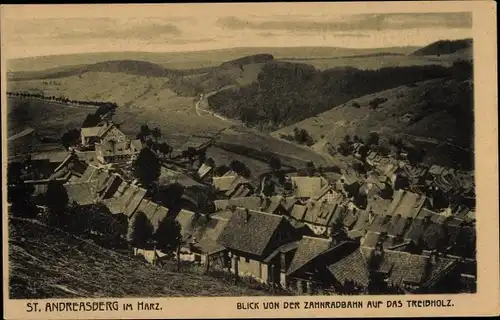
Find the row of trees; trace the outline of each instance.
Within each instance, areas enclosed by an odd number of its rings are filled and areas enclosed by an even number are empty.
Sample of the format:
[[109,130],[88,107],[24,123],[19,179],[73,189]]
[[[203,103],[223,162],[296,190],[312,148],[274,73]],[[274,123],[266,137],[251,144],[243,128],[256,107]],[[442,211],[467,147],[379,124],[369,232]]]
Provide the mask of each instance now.
[[46,100],[59,102],[76,104],[85,105],[100,106],[110,108],[114,108],[118,107],[116,103],[99,101],[83,100],[70,99],[62,96],[57,97],[55,96],[46,96],[42,94],[38,93],[20,92],[7,92],[8,96],[18,97],[33,98],[42,99]]

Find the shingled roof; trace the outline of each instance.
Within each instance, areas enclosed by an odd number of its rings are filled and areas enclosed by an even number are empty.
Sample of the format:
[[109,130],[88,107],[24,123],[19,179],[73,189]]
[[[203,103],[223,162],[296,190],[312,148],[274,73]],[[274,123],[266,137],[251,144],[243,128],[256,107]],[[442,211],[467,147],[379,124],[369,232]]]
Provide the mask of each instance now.
[[298,204],[295,204],[292,208],[290,215],[295,219],[299,221],[302,221],[304,217],[307,210],[307,206]]
[[309,177],[295,176],[291,178],[292,182],[295,189],[295,196],[298,198],[313,198],[317,195],[320,194],[324,186],[328,184],[328,183],[324,178],[320,177]]
[[255,210],[259,209],[261,205],[262,201],[260,197],[256,196],[251,196],[249,197],[236,197],[229,199],[220,199],[214,201],[214,205],[217,211],[221,210],[225,210],[232,206],[240,207]]
[[220,177],[213,177],[213,184],[216,189],[220,191],[226,191],[230,190],[234,182],[238,180],[238,176],[224,176]]
[[312,200],[307,203],[307,209],[304,216],[303,220],[309,223],[322,226],[329,226],[331,223],[334,215],[335,209],[340,205],[336,203],[322,202],[317,202]]
[[344,258],[328,266],[328,270],[332,273],[336,280],[343,284],[347,281],[354,281],[357,285],[367,286],[369,282],[369,275],[367,262],[361,250],[356,250]]
[[80,205],[89,205],[97,202],[98,197],[97,190],[98,181],[94,180],[90,180],[90,181],[70,183],[67,183],[63,185],[67,192],[70,201],[74,201]]
[[404,217],[408,218],[409,217],[415,218],[426,203],[427,199],[425,196],[418,195],[418,194],[403,190],[398,190],[394,192],[393,199],[386,211],[386,215],[394,215],[399,214]]
[[209,253],[209,254],[220,251],[226,248],[216,241],[228,223],[228,219],[223,218],[216,215],[209,216],[205,215],[195,215],[190,219],[191,223],[184,232],[185,241],[189,241],[195,250],[204,253]]
[[[417,285],[423,285],[428,275],[429,258],[427,256],[411,254],[404,251],[384,250],[382,254],[382,258],[380,262],[376,267],[376,271],[385,275],[388,282],[393,285],[400,285],[404,284]],[[369,248],[366,250],[357,250],[343,259],[334,263],[328,267],[330,271],[339,282],[344,283],[349,280],[364,286],[368,286],[369,280],[369,270],[367,261],[374,250]]]
[[297,249],[294,255],[290,265],[287,271],[287,274],[291,274],[297,271],[325,252],[327,252],[330,247],[331,240],[327,239],[304,236],[298,243]]
[[168,210],[167,208],[148,200],[143,199],[138,206],[137,211],[143,212],[147,217],[151,223],[155,231],[157,230],[159,225],[162,220],[166,218],[168,214]]
[[146,194],[146,190],[135,185],[130,184],[126,182],[122,182],[115,193],[112,197],[108,199],[104,199],[103,202],[110,210],[114,214],[120,213],[124,214],[130,218],[135,212],[140,203]]
[[269,246],[272,236],[279,226],[284,220],[282,216],[266,213],[250,210],[238,209],[232,216],[224,230],[219,237],[218,242],[225,247],[261,256]]

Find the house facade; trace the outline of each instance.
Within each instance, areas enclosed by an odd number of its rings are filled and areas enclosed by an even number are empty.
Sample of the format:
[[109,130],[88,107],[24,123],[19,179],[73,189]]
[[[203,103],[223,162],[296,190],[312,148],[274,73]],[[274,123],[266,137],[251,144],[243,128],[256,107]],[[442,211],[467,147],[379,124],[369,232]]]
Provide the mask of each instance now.
[[124,163],[129,162],[135,160],[142,149],[142,143],[138,140],[125,140],[121,141],[109,140],[107,141],[103,141],[95,145],[97,161],[102,165],[113,163]]
[[286,246],[297,240],[297,235],[295,230],[289,222],[282,216],[256,211],[244,209],[237,209],[229,220],[218,240],[220,244],[227,248],[229,261],[228,268],[231,273],[238,277],[250,277],[260,282],[277,285],[283,283],[285,271],[286,272],[282,255],[278,254],[282,249],[285,253]]

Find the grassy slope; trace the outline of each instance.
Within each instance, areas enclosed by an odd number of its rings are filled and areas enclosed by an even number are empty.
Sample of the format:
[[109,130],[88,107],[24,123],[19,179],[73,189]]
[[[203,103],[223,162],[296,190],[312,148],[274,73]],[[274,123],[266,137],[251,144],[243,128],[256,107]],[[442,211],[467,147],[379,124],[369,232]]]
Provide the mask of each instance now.
[[35,221],[12,219],[9,223],[9,254],[10,298],[40,298],[95,297],[196,296],[245,296],[262,295],[263,293],[245,288],[226,284],[213,278],[190,274],[186,275],[169,272],[106,249],[56,229],[50,228]]
[[[64,96],[71,99],[84,100],[113,101],[119,105],[114,118],[115,122],[121,124],[121,129],[130,136],[135,136],[143,123],[160,128],[164,136],[174,146],[178,140],[183,141],[187,135],[196,134],[213,136],[217,134],[224,142],[244,144],[250,147],[256,147],[254,133],[249,131],[244,134],[238,132],[236,139],[233,133],[219,135],[220,131],[232,125],[207,114],[197,115],[194,106],[196,99],[192,97],[181,97],[165,86],[168,79],[157,77],[151,77],[109,72],[88,72],[83,74],[55,79],[16,81],[9,81],[8,86],[9,91],[40,93],[46,96]],[[22,113],[34,116],[15,121],[8,120],[15,133],[30,125],[41,132],[49,132],[58,137],[67,129],[79,127],[86,115],[93,110],[73,108],[69,109],[59,105],[38,102],[22,107],[28,111]],[[305,160],[314,158],[319,164],[323,159],[311,150],[300,148],[270,137],[260,137],[272,152],[274,148],[278,154],[290,155]],[[237,159],[247,164],[253,172],[257,175],[267,168],[267,161],[261,161],[242,155],[215,148],[210,153],[220,165],[228,159]],[[243,86],[256,78],[261,64],[244,65],[242,70],[238,68],[227,68],[222,71]],[[20,105],[16,101],[14,109]],[[44,110],[42,114],[34,110]],[[299,165],[295,160],[291,165]]]
[[[472,110],[472,85],[469,81],[459,82],[455,80],[436,79],[419,83],[414,87],[403,86],[369,95],[355,99],[323,113],[272,133],[273,136],[278,137],[282,134],[292,134],[295,127],[306,129],[316,142],[316,148],[320,149],[327,142],[337,145],[342,141],[345,135],[365,137],[369,132],[374,131],[386,136],[402,134],[445,141],[467,148],[470,146],[472,134],[458,118],[450,114],[446,109],[459,105],[466,109]],[[376,110],[369,110],[369,101],[377,97],[389,99]],[[436,153],[443,158],[453,158],[457,154],[450,154],[448,149]],[[414,123],[408,122],[409,118],[421,117]],[[430,149],[435,148],[435,143],[430,143],[426,147]],[[354,102],[360,103],[361,108],[352,107]]]

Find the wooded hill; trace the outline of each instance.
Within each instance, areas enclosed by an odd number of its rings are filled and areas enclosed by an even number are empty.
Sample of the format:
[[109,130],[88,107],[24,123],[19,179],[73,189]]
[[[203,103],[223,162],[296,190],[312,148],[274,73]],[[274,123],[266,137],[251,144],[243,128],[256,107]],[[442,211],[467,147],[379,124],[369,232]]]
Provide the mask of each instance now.
[[357,97],[404,85],[412,84],[416,82],[439,78],[456,79],[468,79],[472,77],[472,64],[465,61],[456,61],[452,67],[434,66],[391,67],[376,70],[362,70],[354,68],[338,68],[321,71],[310,65],[275,61],[270,61],[263,65],[255,83],[235,89],[221,91],[209,98],[210,107],[218,113],[226,117],[239,119],[250,126],[256,126],[264,130],[274,130],[295,123],[323,112]]

